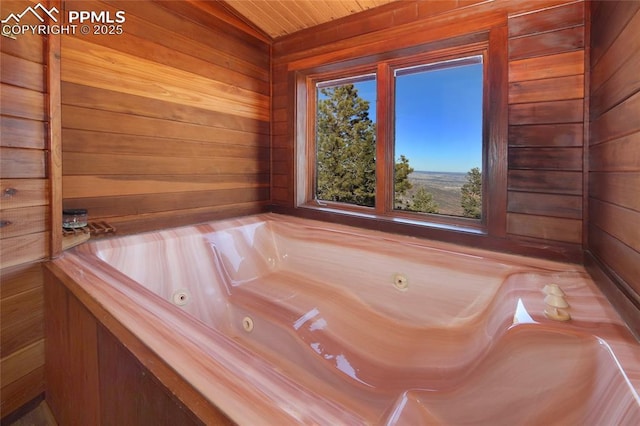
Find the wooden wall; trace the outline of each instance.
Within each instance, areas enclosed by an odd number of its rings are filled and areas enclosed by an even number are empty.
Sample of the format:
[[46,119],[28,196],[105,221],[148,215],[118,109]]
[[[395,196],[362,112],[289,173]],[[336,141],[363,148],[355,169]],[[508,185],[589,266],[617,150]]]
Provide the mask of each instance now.
[[[0,45],[0,230],[0,417],[4,417],[44,392],[43,282],[40,261],[50,255],[50,174],[48,170],[50,118],[48,76],[47,68],[56,68],[48,59],[49,45],[46,36],[26,34],[15,38],[1,37]],[[12,13],[19,13],[33,3],[28,1],[3,1],[0,7],[0,16],[5,17]]]
[[[230,15],[216,2],[66,2],[63,8],[99,11],[125,10],[126,16],[122,35],[76,35],[63,37],[62,83],[60,79],[60,38],[28,35],[1,39],[1,65],[0,220],[0,310],[1,415],[2,419],[44,392],[43,284],[40,261],[60,253],[62,228],[50,226],[61,222],[62,188],[64,184],[64,207],[88,207],[91,219],[106,219],[118,226],[120,233],[190,223],[221,217],[261,211],[269,200],[269,101],[270,85],[269,42],[262,35]],[[38,2],[1,1],[1,17],[17,13]],[[60,88],[62,92],[62,136],[60,132]],[[56,5],[66,15],[60,2],[40,2],[52,6]],[[60,160],[60,136],[65,156]],[[57,126],[51,125],[54,115]]]
[[501,142],[506,157],[501,166],[508,169],[507,194],[496,194],[495,199],[506,200],[505,205],[490,205],[489,209],[501,209],[506,218],[502,227],[486,238],[474,238],[435,229],[428,230],[412,227],[402,231],[397,224],[386,225],[379,220],[372,226],[429,237],[449,239],[466,244],[479,244],[502,250],[509,250],[576,261],[581,259],[583,204],[583,159],[585,4],[580,1],[515,1],[498,0],[493,2],[457,1],[435,2],[400,2],[381,7],[363,14],[307,30],[276,40],[273,49],[273,130],[272,197],[276,210],[334,220],[339,218],[295,208],[294,137],[295,120],[292,111],[295,99],[293,72],[316,66],[349,60],[356,61],[392,50],[446,39],[505,26],[508,33],[508,67],[503,73],[508,79],[508,129]]
[[611,298],[617,300],[617,307],[635,326],[636,333],[640,337],[640,81],[637,74],[640,69],[640,2],[602,2],[594,2],[591,35],[591,61],[589,162],[588,185],[589,206],[588,249],[606,274],[601,277],[600,284],[612,283],[605,288]]
[[[262,211],[269,201],[270,151],[270,49],[268,41],[247,26],[245,30],[215,2],[152,1],[92,1],[86,5],[85,10],[125,11],[126,21],[121,35],[62,36],[62,57],[63,195],[65,208],[88,208],[90,220],[105,219],[122,233],[178,225]],[[79,2],[71,5],[80,10]]]
[[509,94],[508,179],[507,233],[516,236],[524,236],[581,245],[582,241],[583,166],[584,76],[585,20],[585,3],[577,2],[563,6],[509,17]]

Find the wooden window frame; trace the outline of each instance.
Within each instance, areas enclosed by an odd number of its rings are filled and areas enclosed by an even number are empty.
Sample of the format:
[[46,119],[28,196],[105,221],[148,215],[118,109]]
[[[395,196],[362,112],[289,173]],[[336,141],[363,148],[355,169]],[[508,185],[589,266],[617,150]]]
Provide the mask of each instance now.
[[[507,76],[506,35],[503,27],[496,27],[489,31],[438,42],[436,48],[425,46],[415,46],[365,58],[359,58],[320,66],[295,72],[295,144],[296,148],[295,183],[295,193],[296,207],[357,216],[365,218],[499,237],[505,237],[506,219],[507,168]],[[412,66],[460,58],[479,54],[483,56],[483,153],[482,157],[483,203],[482,218],[478,219],[394,210],[393,206],[394,142],[393,111],[395,103],[393,98],[394,70]],[[377,89],[376,128],[376,207],[365,207],[344,203],[315,200],[315,150],[316,82],[356,76],[369,73],[376,72]]]

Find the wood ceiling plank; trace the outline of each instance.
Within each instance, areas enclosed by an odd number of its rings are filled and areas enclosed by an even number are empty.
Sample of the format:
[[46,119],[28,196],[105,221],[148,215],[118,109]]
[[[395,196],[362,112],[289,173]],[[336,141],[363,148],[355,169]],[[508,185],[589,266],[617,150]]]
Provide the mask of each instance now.
[[283,0],[274,1],[254,0],[227,0],[226,3],[249,21],[274,38],[293,33],[297,31],[387,4],[395,0],[303,0],[299,1]]

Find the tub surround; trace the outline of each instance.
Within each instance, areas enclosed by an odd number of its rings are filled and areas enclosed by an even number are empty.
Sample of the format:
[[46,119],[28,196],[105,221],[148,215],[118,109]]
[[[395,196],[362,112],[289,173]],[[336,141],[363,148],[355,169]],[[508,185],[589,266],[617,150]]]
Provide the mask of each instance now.
[[[218,408],[236,423],[305,424],[458,424],[470,421],[509,424],[527,422],[554,424],[640,421],[640,348],[633,336],[581,266],[528,258],[272,214],[267,214],[90,243],[73,249],[48,266],[50,278],[60,282],[153,373],[162,365],[161,382],[182,390],[178,398],[202,419]],[[566,294],[571,321],[559,322],[546,318],[543,287],[556,282]],[[254,328],[246,332],[247,318]]]

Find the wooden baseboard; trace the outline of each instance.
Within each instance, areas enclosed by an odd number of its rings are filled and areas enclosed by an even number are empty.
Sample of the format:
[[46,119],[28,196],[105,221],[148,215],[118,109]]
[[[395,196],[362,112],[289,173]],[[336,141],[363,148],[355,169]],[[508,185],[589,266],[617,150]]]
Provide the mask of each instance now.
[[44,401],[44,392],[42,392],[34,398],[9,413],[2,413],[2,418],[0,421],[0,426],[8,425],[12,425],[21,418],[33,410],[41,403]]
[[585,251],[584,256],[585,261],[584,265],[594,281],[612,304],[627,325],[638,341],[640,341],[640,296],[636,293],[622,280],[611,270],[589,251]]

